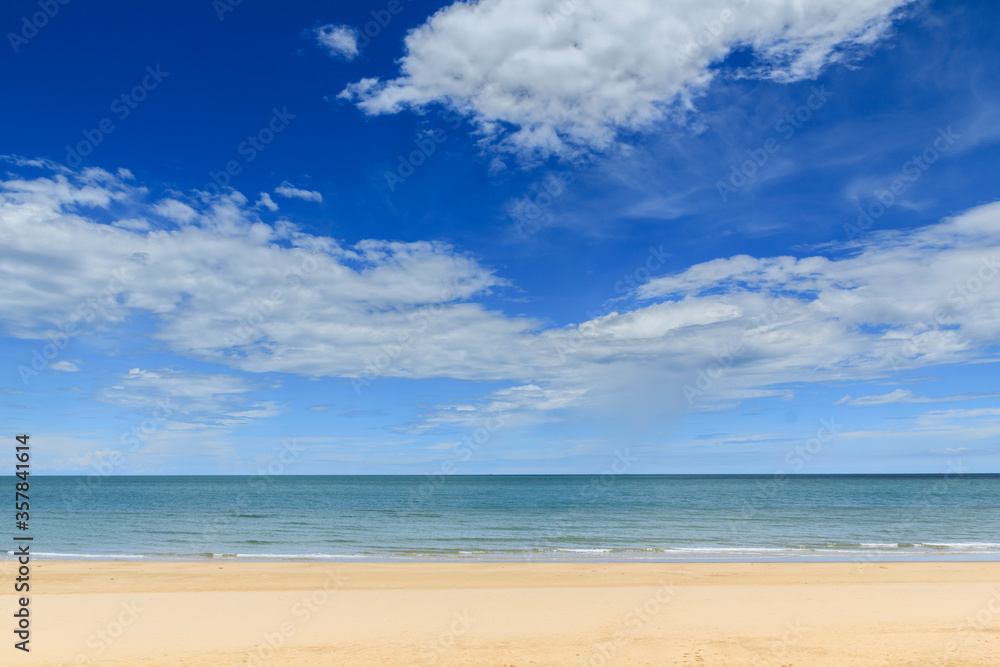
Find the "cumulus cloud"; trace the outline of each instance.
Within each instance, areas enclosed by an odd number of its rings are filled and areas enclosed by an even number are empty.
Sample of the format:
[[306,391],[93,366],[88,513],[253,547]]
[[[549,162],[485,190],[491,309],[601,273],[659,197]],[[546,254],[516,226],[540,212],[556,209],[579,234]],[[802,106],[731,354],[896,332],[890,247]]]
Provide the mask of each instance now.
[[349,26],[337,24],[327,24],[315,29],[314,33],[318,44],[327,50],[330,56],[349,61],[357,57],[360,53],[358,45],[358,34],[356,30]]
[[297,188],[285,180],[275,189],[275,193],[286,198],[293,198],[320,203],[322,202],[322,194],[316,191],[310,191]]
[[[447,378],[509,382],[475,403],[433,409],[430,423],[457,426],[472,423],[498,408],[512,414],[546,413],[619,401],[628,407],[638,395],[657,406],[690,409],[692,387],[698,401],[735,401],[786,394],[788,383],[886,377],[896,370],[984,359],[1000,334],[1000,202],[981,206],[936,224],[908,231],[869,234],[862,243],[829,250],[829,256],[769,257],[736,256],[697,264],[675,274],[654,278],[586,322],[550,327],[530,318],[509,316],[483,305],[488,294],[507,285],[493,270],[444,243],[367,240],[351,245],[303,232],[290,223],[263,224],[245,198],[235,193],[204,199],[189,222],[164,229],[146,230],[114,226],[112,209],[126,208],[132,216],[146,214],[145,191],[116,176],[89,171],[28,180],[11,177],[0,185],[0,324],[10,335],[37,339],[73,320],[86,329],[86,304],[93,303],[104,327],[125,326],[133,315],[153,321],[152,335],[182,357],[219,363],[241,371],[352,378],[368,384],[378,377]],[[144,371],[119,382],[122,405],[152,394],[151,386],[204,386],[164,371]],[[272,408],[250,404],[219,408],[231,417]],[[227,395],[248,395],[249,388],[237,383]]]
[[[998,266],[1000,204],[989,204],[934,225],[910,231],[877,235],[867,244],[842,257],[794,257],[756,258],[744,255],[697,264],[676,275],[653,279],[638,290],[641,297],[707,304],[718,300],[720,291],[728,295],[727,301],[782,294],[791,301],[791,310],[813,334],[837,332],[828,349],[834,350],[848,339],[869,341],[870,346],[850,357],[853,368],[873,363],[907,365],[916,360],[925,364],[961,360],[994,337],[1000,320],[1000,280],[996,280]],[[898,277],[906,276],[905,287]]]
[[[86,326],[116,326],[136,312],[148,315],[159,321],[155,336],[186,356],[217,361],[247,371],[275,370],[322,376],[362,376],[388,346],[406,336],[414,354],[401,354],[384,373],[412,377],[435,376],[475,377],[507,348],[510,338],[535,324],[506,318],[468,300],[505,283],[477,261],[441,243],[365,240],[346,248],[332,239],[302,233],[288,223],[264,225],[239,193],[207,199],[193,223],[155,231],[127,229],[96,221],[109,211],[92,211],[93,219],[79,214],[81,202],[110,204],[112,199],[133,197],[133,210],[143,210],[144,190],[109,181],[100,193],[93,186],[93,173],[27,180],[14,178],[0,183],[0,276],[6,287],[0,294],[0,322],[11,335],[39,339],[71,322]],[[477,335],[484,347],[459,355]]]
[[258,200],[255,204],[256,207],[261,208],[265,208],[271,212],[275,212],[280,208],[273,200],[267,192],[261,192]]
[[[389,80],[366,78],[351,84],[340,94],[370,114],[386,114],[440,102],[470,117],[485,134],[518,151],[546,154],[564,153],[578,146],[607,146],[616,131],[642,129],[676,111],[692,108],[692,101],[719,73],[789,82],[814,77],[823,67],[852,57],[877,42],[890,29],[894,15],[911,0],[701,0],[684,2],[592,0],[484,0],[474,3],[458,2],[437,12],[427,22],[407,35],[399,76]],[[752,64],[737,70],[722,70],[717,66],[737,50],[752,53]]]
[[197,215],[196,211],[190,206],[177,200],[168,198],[161,201],[152,207],[152,212],[176,222],[187,223],[194,219]]

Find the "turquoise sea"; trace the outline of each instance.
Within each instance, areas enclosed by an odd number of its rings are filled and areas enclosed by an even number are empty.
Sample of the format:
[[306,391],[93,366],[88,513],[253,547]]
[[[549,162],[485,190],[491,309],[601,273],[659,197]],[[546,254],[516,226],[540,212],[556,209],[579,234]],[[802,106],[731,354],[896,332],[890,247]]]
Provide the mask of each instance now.
[[[164,559],[444,560],[797,560],[1000,559],[1000,475],[909,475],[709,476],[692,475],[550,476],[256,476],[32,477],[30,534],[35,555],[50,558]],[[0,491],[12,498],[14,477],[0,481]]]

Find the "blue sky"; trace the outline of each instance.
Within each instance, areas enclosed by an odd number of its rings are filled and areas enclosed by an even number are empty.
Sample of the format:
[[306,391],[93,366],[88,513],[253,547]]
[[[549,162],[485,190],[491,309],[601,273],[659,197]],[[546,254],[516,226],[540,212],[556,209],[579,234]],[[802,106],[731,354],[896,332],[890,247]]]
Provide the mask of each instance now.
[[59,474],[222,474],[258,472],[295,443],[285,473],[427,473],[603,473],[624,455],[634,473],[1000,471],[1000,386],[995,382],[1000,334],[1000,196],[995,179],[1000,147],[1000,9],[987,2],[716,0],[693,3],[497,0],[472,5],[408,0],[362,3],[207,2],[64,4],[11,1],[0,8],[0,80],[8,103],[0,107],[0,321],[4,433],[29,432],[39,444],[35,471]]

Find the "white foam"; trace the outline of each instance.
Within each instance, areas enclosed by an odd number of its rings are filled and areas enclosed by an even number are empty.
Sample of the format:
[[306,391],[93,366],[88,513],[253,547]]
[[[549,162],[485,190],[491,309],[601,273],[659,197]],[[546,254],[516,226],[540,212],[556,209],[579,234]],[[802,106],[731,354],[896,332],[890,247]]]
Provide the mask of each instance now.
[[917,546],[952,549],[996,549],[1000,548],[1000,543],[992,542],[977,542],[973,543],[963,542],[947,543],[918,543]]
[[800,547],[774,548],[770,547],[676,547],[669,550],[672,552],[708,552],[731,553],[779,552],[783,552],[800,550]]
[[[46,552],[31,552],[32,555],[38,556],[62,558],[79,558],[102,559],[117,559],[121,558],[132,559],[140,559],[147,556],[128,554],[84,554],[68,553]],[[13,551],[7,551],[6,554],[14,555]]]
[[[372,557],[360,554],[243,554],[237,553],[234,557],[241,558],[263,558],[286,559],[330,559],[353,558],[358,559],[369,558]],[[213,554],[217,557],[221,557],[221,554]]]

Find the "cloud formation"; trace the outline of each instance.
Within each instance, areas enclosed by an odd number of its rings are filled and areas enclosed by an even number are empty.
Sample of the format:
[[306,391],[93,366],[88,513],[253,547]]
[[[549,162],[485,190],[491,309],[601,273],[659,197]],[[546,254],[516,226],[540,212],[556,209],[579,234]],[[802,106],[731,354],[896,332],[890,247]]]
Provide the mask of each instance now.
[[279,208],[278,204],[274,202],[269,193],[261,192],[258,200],[255,204],[256,207],[261,208],[265,208],[272,212],[276,212]]
[[[128,327],[132,317],[144,316],[155,324],[150,334],[179,355],[253,373],[272,372],[373,381],[380,376],[509,382],[466,409],[444,405],[428,419],[437,424],[467,424],[496,409],[528,415],[612,403],[634,404],[636,395],[662,408],[685,410],[756,397],[787,395],[789,384],[881,378],[899,370],[988,359],[1000,332],[1000,203],[989,204],[915,230],[869,234],[865,242],[832,249],[829,256],[767,257],[734,256],[697,264],[675,274],[653,278],[589,321],[549,327],[531,318],[510,316],[484,305],[488,296],[508,283],[474,258],[442,243],[365,240],[352,245],[304,233],[288,221],[265,225],[242,194],[186,199],[196,217],[185,222],[156,215],[160,205],[144,203],[148,193],[123,177],[96,170],[0,180],[0,325],[12,336],[39,339],[75,320],[82,329]],[[147,225],[117,226],[114,213],[126,201],[130,219]],[[126,380],[138,387],[145,375]]]
[[941,396],[920,396],[910,390],[896,389],[885,394],[864,396],[854,398],[848,395],[835,402],[840,405],[863,406],[873,406],[891,404],[937,403],[956,401],[965,401],[1000,397],[999,393],[978,393]]
[[[346,87],[340,97],[352,100],[368,114],[386,114],[442,103],[469,117],[486,136],[515,151],[546,155],[566,153],[580,146],[606,146],[618,131],[640,130],[676,112],[692,108],[693,100],[719,74],[790,82],[814,77],[825,66],[855,57],[880,40],[890,28],[895,14],[911,0],[704,0],[665,3],[659,0],[639,0],[623,3],[612,0],[484,0],[476,3],[458,2],[437,12],[423,25],[407,34],[399,76],[393,79],[365,78]],[[734,69],[717,67],[737,51],[750,54],[750,64]]]
[[253,390],[252,383],[235,375],[189,373],[171,369],[152,370],[133,368],[118,377],[115,384],[98,392],[101,400],[148,414],[159,411],[172,417],[166,427],[176,429],[233,426],[246,423],[254,419],[277,415],[281,412],[273,401],[251,401],[246,395]]
[[79,370],[78,366],[72,362],[64,360],[48,364],[50,369],[63,372],[78,372]]
[[[322,193],[315,191],[311,191],[297,188],[287,181],[283,181],[275,190],[275,193],[286,198],[293,198],[320,203],[322,202]],[[266,207],[270,208],[267,203],[270,199],[265,201],[262,196],[261,200]],[[271,200],[272,205],[275,204]]]
[[327,24],[315,29],[314,33],[318,44],[327,50],[329,56],[351,61],[359,55],[358,38],[357,31],[349,26],[336,24]]

